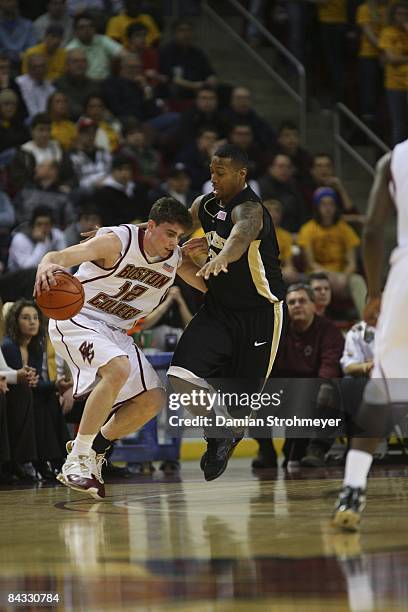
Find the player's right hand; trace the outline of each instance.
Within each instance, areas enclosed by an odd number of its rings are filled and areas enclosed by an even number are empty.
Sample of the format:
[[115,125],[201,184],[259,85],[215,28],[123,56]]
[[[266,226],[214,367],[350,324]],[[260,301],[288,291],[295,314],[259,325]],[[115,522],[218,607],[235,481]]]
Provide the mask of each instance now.
[[54,273],[58,271],[66,271],[63,267],[56,264],[48,263],[40,263],[37,269],[36,279],[35,282],[33,296],[36,297],[43,293],[48,291],[57,284],[56,279],[55,281]]
[[381,297],[370,298],[369,296],[363,315],[363,319],[370,325],[374,327],[376,326],[378,318],[380,312],[381,302]]
[[181,249],[183,254],[190,255],[194,255],[194,256],[203,254],[208,255],[208,245],[207,241],[205,237],[196,237],[198,238],[193,238],[187,241],[182,245]]

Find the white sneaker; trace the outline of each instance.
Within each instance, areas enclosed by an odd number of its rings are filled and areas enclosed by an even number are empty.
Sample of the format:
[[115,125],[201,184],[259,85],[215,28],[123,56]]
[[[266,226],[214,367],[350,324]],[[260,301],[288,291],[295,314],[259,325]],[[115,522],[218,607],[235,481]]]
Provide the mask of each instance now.
[[[102,473],[103,466],[107,463],[107,459],[106,461],[105,456],[106,453],[102,453],[100,454],[96,454],[96,473],[95,475],[100,483],[104,485],[104,481]],[[72,452],[75,440],[71,440],[66,443],[66,448],[68,455]]]
[[75,455],[69,454],[62,468],[61,472],[57,477],[58,481],[67,486],[75,490],[86,493],[97,499],[101,499],[105,498],[105,489],[103,481],[100,481],[101,475],[101,465],[97,466],[95,451],[91,450],[89,455]]

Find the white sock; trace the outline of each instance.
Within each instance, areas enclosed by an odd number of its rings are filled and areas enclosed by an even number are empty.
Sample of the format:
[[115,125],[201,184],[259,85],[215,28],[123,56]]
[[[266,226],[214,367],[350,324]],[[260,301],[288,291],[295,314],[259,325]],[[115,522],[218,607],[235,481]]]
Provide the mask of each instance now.
[[73,449],[71,454],[76,456],[81,455],[89,455],[91,450],[94,439],[97,434],[85,435],[78,434],[74,442]]
[[349,486],[355,488],[361,488],[365,489],[367,484],[367,477],[373,460],[373,456],[366,452],[359,450],[351,449],[348,453],[346,459],[344,482],[343,481],[344,486]]

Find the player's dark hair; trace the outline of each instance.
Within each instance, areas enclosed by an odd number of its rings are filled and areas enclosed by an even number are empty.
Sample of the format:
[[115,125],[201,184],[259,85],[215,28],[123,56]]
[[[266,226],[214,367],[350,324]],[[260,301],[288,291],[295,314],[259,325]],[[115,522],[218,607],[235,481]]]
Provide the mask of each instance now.
[[149,214],[149,220],[153,220],[158,225],[162,223],[177,223],[186,230],[186,233],[192,230],[192,218],[190,212],[176,199],[172,197],[162,197],[155,202],[152,207]]
[[312,302],[315,302],[315,297],[314,292],[310,285],[305,283],[296,283],[291,285],[287,288],[286,297],[291,293],[297,291],[301,291],[301,290],[305,291],[309,298]]
[[241,168],[248,168],[249,162],[247,154],[236,146],[231,144],[224,144],[219,146],[214,153],[214,156],[221,158],[227,158],[231,159],[233,163]]
[[330,285],[330,281],[328,275],[324,272],[314,272],[310,274],[309,275],[309,283],[310,283],[314,280],[325,280],[329,282]]
[[6,335],[11,338],[11,340],[20,346],[22,338],[18,322],[20,314],[24,307],[31,307],[35,308],[38,314],[40,326],[39,327],[39,332],[30,342],[30,351],[36,352],[39,359],[41,358],[43,347],[43,341],[45,336],[44,325],[44,317],[41,311],[35,302],[33,301],[22,298],[14,303],[6,315],[5,326]]
[[41,113],[37,113],[33,118],[30,125],[31,130],[35,128],[36,126],[41,125],[51,125],[52,123],[51,116],[47,113],[43,112]]
[[42,217],[49,217],[53,223],[53,214],[52,210],[49,206],[43,205],[41,205],[34,208],[31,214],[29,223],[31,227],[33,226],[37,218]]

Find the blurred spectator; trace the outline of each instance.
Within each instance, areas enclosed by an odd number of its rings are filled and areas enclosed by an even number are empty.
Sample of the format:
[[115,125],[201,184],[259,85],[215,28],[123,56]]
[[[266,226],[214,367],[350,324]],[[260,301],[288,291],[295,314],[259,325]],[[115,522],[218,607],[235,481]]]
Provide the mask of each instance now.
[[166,182],[162,183],[158,189],[152,190],[149,194],[149,198],[152,205],[157,199],[165,196],[169,196],[173,197],[183,204],[186,208],[190,208],[194,200],[199,195],[199,191],[191,191],[191,180],[185,166],[181,163],[176,163],[170,171],[170,172]]
[[101,96],[91,95],[86,102],[85,107],[85,116],[95,122],[97,129],[95,140],[96,147],[112,152],[118,148],[120,137],[120,124],[108,115],[108,112],[103,99]]
[[97,208],[92,197],[80,200],[80,207],[77,221],[75,221],[65,229],[64,234],[67,246],[71,246],[80,242],[83,238],[81,235],[82,232],[87,232],[92,231],[101,226],[101,218]]
[[385,64],[385,86],[391,122],[392,146],[394,146],[408,137],[408,6],[407,2],[395,2],[390,8],[390,25],[381,31],[379,46],[384,51],[383,60]]
[[153,328],[153,338],[152,343],[154,347],[162,351],[173,351],[184,329],[192,319],[193,316],[179,286],[174,286],[170,288],[164,301],[147,316],[143,320],[141,326],[141,330],[149,329]]
[[27,49],[35,45],[37,41],[32,22],[19,16],[18,0],[2,0],[0,6],[1,13],[0,20],[0,51],[6,53],[15,67],[19,66],[21,54]]
[[332,296],[332,291],[329,278],[327,274],[323,272],[314,272],[309,275],[309,283],[313,291],[314,295],[315,310],[317,315],[324,317],[331,302]]
[[110,72],[112,59],[121,53],[122,46],[107,36],[95,33],[96,31],[92,16],[85,12],[76,16],[74,20],[74,29],[75,37],[66,47],[68,51],[79,48],[84,51],[87,59],[87,69],[86,76],[93,79],[100,80],[106,78]]
[[213,126],[221,138],[224,138],[227,134],[229,126],[224,116],[218,109],[218,98],[216,90],[211,87],[204,85],[197,93],[193,107],[182,114],[181,123],[179,128],[178,139],[181,145],[191,144],[197,136],[200,129],[206,126]]
[[36,166],[34,180],[32,183],[27,183],[14,199],[14,204],[19,224],[28,221],[32,214],[33,210],[41,206],[47,206],[50,210],[56,227],[63,229],[74,220],[75,216],[74,210],[71,202],[66,192],[60,185],[59,170],[59,166],[57,162],[53,161],[44,161]]
[[159,183],[161,171],[161,158],[159,152],[152,146],[148,144],[144,129],[137,120],[129,119],[124,125],[123,131],[124,141],[121,147],[120,152],[131,160],[133,164],[133,179],[151,188],[156,187]]
[[42,40],[44,37],[48,27],[56,25],[62,28],[63,33],[62,42],[64,46],[68,43],[72,36],[73,32],[73,19],[68,15],[66,7],[66,0],[49,0],[47,5],[48,11],[36,19],[33,25],[38,40]]
[[75,143],[77,135],[77,129],[75,123],[69,120],[69,102],[67,97],[63,92],[55,91],[50,97],[48,101],[48,112],[52,121],[51,126],[51,137],[55,140],[66,150],[67,150],[73,147]]
[[58,387],[53,381],[45,379],[43,372],[43,361],[46,348],[43,316],[37,305],[33,301],[19,300],[11,308],[6,319],[6,329],[7,335],[2,342],[2,350],[7,363],[11,368],[18,369],[29,366],[35,369],[38,376],[37,383],[33,385],[34,417],[38,460],[33,464],[43,479],[54,480],[54,474],[50,462],[60,463],[66,455],[65,444],[68,439],[68,433],[56,394]]
[[18,100],[17,116],[22,119],[22,120],[26,118],[28,114],[26,106],[21,94],[21,91],[15,80],[11,75],[11,65],[10,60],[4,53],[0,52],[0,92],[7,89],[11,89],[17,96]]
[[194,92],[198,91],[204,84],[215,87],[217,82],[215,73],[205,53],[199,48],[193,45],[193,30],[191,22],[181,17],[173,26],[173,37],[171,41],[160,48],[160,72],[167,76],[173,88],[173,96],[176,98],[185,98],[190,99],[194,97]]
[[67,56],[66,69],[65,74],[59,79],[55,83],[57,90],[65,94],[69,101],[70,120],[77,121],[79,117],[83,114],[86,101],[90,95],[99,95],[99,84],[96,80],[91,79],[86,76],[87,68],[87,61],[85,53],[80,49],[75,49],[68,52]]
[[28,58],[34,55],[42,56],[46,59],[47,66],[46,79],[53,81],[61,76],[65,72],[66,54],[66,50],[61,47],[63,32],[62,28],[57,25],[49,25],[42,42],[28,49],[24,54],[22,60],[22,74],[27,73],[28,69]]
[[0,92],[0,151],[20,146],[27,141],[30,135],[28,130],[18,115],[18,98],[15,92],[10,89],[5,89]]
[[209,166],[211,157],[218,138],[218,134],[214,128],[210,127],[204,127],[199,130],[198,135],[193,144],[186,146],[176,158],[176,162],[180,162],[184,164],[191,179],[191,185],[194,190],[201,191],[204,184],[210,177],[210,173]]
[[324,271],[328,275],[334,296],[343,297],[351,297],[359,315],[361,318],[365,305],[367,290],[364,279],[356,271],[356,247],[360,244],[360,240],[354,230],[347,223],[342,220],[337,204],[337,193],[332,189],[327,187],[317,189],[314,196],[315,212],[314,219],[306,223],[299,232],[298,243],[304,250],[307,261],[309,271]]
[[279,152],[289,156],[295,169],[295,179],[301,184],[304,179],[308,177],[312,160],[311,154],[305,149],[300,146],[300,136],[298,127],[294,122],[287,120],[280,122],[277,134],[277,147]]
[[32,139],[28,141],[21,146],[20,151],[32,154],[34,157],[36,165],[37,165],[45,161],[53,161],[60,162],[62,159],[62,151],[61,147],[57,141],[51,139],[51,117],[46,113],[39,113],[34,116],[30,126]]
[[142,64],[142,69],[150,85],[156,85],[160,83],[165,83],[169,79],[164,75],[160,74],[159,67],[159,54],[158,49],[147,46],[147,29],[142,23],[133,23],[126,29],[126,48],[129,53],[138,55]]
[[281,264],[281,268],[284,281],[287,285],[299,281],[300,275],[293,263],[293,257],[292,253],[293,241],[292,234],[281,227],[281,223],[283,215],[283,206],[279,200],[268,199],[263,202],[271,216],[274,224],[276,236],[279,248],[279,256]]
[[[236,125],[232,126],[228,134],[228,142],[237,147],[247,155],[249,161],[248,168],[248,179],[252,181],[265,171],[267,165],[266,161],[267,153],[260,148],[254,140],[253,131],[250,124],[238,123]],[[259,188],[255,191],[259,192]]]
[[357,7],[356,23],[361,27],[360,45],[358,54],[359,68],[359,77],[360,111],[361,118],[368,124],[371,129],[374,127],[374,123],[379,97],[382,87],[382,72],[380,64],[380,60],[381,52],[379,44],[379,38],[381,30],[386,25],[387,4],[387,0],[368,0]]
[[141,11],[141,7],[142,3],[138,0],[123,0],[124,10],[119,15],[112,17],[107,24],[106,35],[116,40],[124,46],[127,41],[127,28],[131,25],[136,23],[144,25],[147,30],[147,45],[151,46],[157,43],[160,38],[160,32],[153,18],[149,15]]
[[95,141],[97,130],[97,125],[92,119],[86,118],[81,118],[77,124],[78,135],[75,148],[70,154],[70,158],[80,187],[87,190],[91,189],[99,183],[109,174],[111,162],[111,156],[109,152],[99,148],[95,145]]
[[3,231],[7,229],[11,229],[15,224],[15,211],[13,206],[11,203],[9,198],[6,193],[0,190],[0,230]]
[[32,299],[34,284],[37,267],[32,267],[11,272],[7,271],[1,274],[0,275],[0,298],[4,304],[7,302],[13,302],[23,297],[27,299]]
[[330,88],[327,94],[327,99],[323,100],[323,107],[331,109],[336,102],[344,102],[345,88],[345,63],[347,12],[347,4],[346,0],[321,0],[317,3],[318,19],[320,24],[320,28],[323,56],[322,58],[326,66],[326,76],[325,83],[329,84]]
[[134,117],[141,121],[156,116],[159,112],[154,100],[152,88],[147,83],[143,74],[141,62],[137,55],[127,53],[127,54],[121,57],[119,75],[108,77],[102,84],[102,95],[110,111],[120,120],[129,117]]
[[115,14],[119,12],[123,5],[121,0],[67,0],[67,9],[69,14],[73,17],[87,10],[93,13],[98,14],[108,13],[109,14]]
[[270,150],[275,148],[276,137],[272,129],[265,120],[260,117],[253,108],[250,90],[245,87],[237,86],[232,91],[229,106],[224,113],[225,117],[231,126],[240,123],[251,125],[253,132],[255,141],[257,145]]
[[8,270],[12,271],[34,267],[38,265],[44,255],[50,251],[63,249],[66,245],[64,236],[62,231],[53,227],[53,221],[51,209],[42,205],[32,211],[31,218],[29,223],[18,228],[15,232],[12,239],[9,251]]
[[112,161],[112,170],[109,176],[102,181],[100,186],[94,193],[93,200],[101,217],[103,226],[110,226],[133,222],[136,220],[146,220],[150,209],[145,188],[136,184],[132,180],[133,171],[132,160],[121,154],[117,154]]
[[283,207],[282,227],[286,230],[292,233],[297,233],[307,217],[304,201],[302,195],[298,189],[294,180],[294,167],[288,155],[278,154],[274,157],[265,175],[259,179],[259,183],[262,199],[276,199],[280,201]]
[[49,96],[55,91],[55,87],[46,78],[47,66],[47,62],[44,56],[36,54],[30,56],[27,60],[27,67],[28,73],[21,75],[16,78],[16,82],[19,88],[30,118],[39,113],[45,112]]

